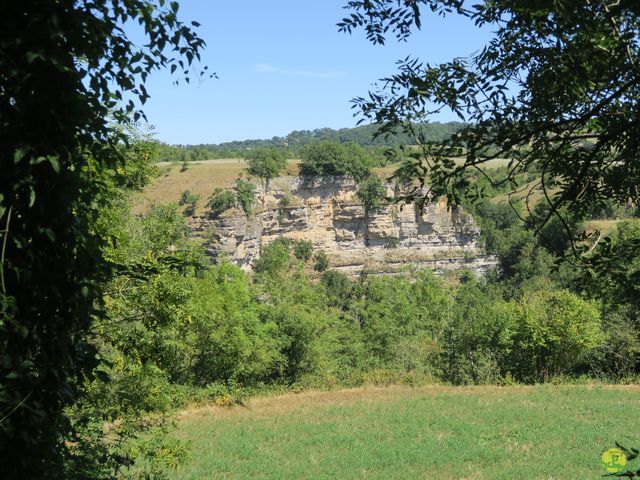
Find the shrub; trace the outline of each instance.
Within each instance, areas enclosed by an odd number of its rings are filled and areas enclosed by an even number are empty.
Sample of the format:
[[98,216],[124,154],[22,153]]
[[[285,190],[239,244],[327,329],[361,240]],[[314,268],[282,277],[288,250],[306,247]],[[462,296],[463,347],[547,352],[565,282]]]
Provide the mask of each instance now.
[[195,383],[205,385],[218,382],[229,383],[251,384],[270,378],[281,362],[274,324],[262,320],[259,315],[259,305],[254,296],[247,276],[240,268],[227,263],[223,263],[207,271],[202,279],[195,281],[193,296],[190,308],[191,320],[185,336],[189,343],[190,363]]
[[[351,311],[362,327],[363,338],[373,358],[369,364],[368,368],[414,368],[424,372],[433,372],[437,370],[433,353],[437,351],[438,337],[443,329],[443,323],[450,308],[450,302],[440,280],[430,275],[420,275],[410,280],[402,277],[375,277],[367,279],[361,286],[352,282],[350,297],[346,309]],[[416,356],[410,359],[405,354],[399,354],[410,345],[410,349]],[[333,290],[337,293],[344,289],[336,285]],[[356,288],[362,288],[362,294],[355,292]]]
[[208,201],[207,206],[210,210],[210,212],[213,216],[217,216],[227,210],[231,208],[236,204],[237,198],[235,193],[228,190],[224,190],[220,188],[216,188],[211,196]]
[[360,182],[359,188],[356,194],[359,199],[361,200],[367,214],[378,209],[383,201],[386,199],[386,190],[381,181],[377,176],[372,176]]
[[324,272],[329,268],[330,264],[329,259],[327,255],[324,251],[318,251],[314,257],[315,261],[314,270],[320,272]]
[[595,352],[590,360],[596,373],[602,376],[618,380],[633,375],[637,370],[640,359],[640,335],[634,323],[623,310],[618,312],[609,312],[603,322],[603,329],[606,335],[606,339]]
[[292,203],[292,198],[290,194],[286,193],[279,199],[278,205],[283,208],[289,207]]
[[291,240],[284,237],[280,237],[264,247],[261,247],[260,256],[254,264],[254,269],[256,273],[262,273],[274,275],[286,271],[290,265],[290,252]]
[[595,303],[586,301],[566,290],[552,292],[548,284],[546,289],[528,293],[519,301],[511,300],[507,306],[509,317],[510,335],[512,339],[511,353],[507,359],[507,364],[517,378],[524,381],[542,381],[559,374],[572,373],[576,367],[585,362],[588,356],[605,341],[605,336],[602,329],[599,311]]
[[441,342],[443,350],[441,354],[443,380],[458,384],[494,383],[500,380],[502,373],[500,368],[503,364],[502,360],[510,348],[510,339],[508,327],[508,317],[505,315],[502,302],[496,300],[497,292],[488,291],[474,279],[467,276],[464,284],[460,286],[450,307]]
[[236,181],[236,188],[237,200],[244,212],[248,215],[251,213],[256,200],[255,186],[250,181],[239,178]]
[[310,260],[313,254],[313,246],[311,241],[299,240],[293,241],[293,253],[295,257],[299,260],[306,262]]
[[352,289],[352,283],[345,274],[332,270],[327,270],[322,275],[321,282],[325,289],[329,305],[333,306],[337,306],[342,308],[346,308],[350,300]]
[[190,190],[186,190],[182,192],[178,205],[185,206],[184,213],[191,216],[195,213],[197,203],[200,197],[199,195],[193,194]]

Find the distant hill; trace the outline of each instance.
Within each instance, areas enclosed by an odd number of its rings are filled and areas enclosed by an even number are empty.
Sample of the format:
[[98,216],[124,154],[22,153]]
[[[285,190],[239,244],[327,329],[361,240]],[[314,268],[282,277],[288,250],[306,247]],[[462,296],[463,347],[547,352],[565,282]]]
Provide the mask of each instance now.
[[[254,139],[226,142],[218,144],[176,145],[160,144],[160,161],[188,161],[218,158],[232,158],[245,157],[253,148],[262,147],[275,147],[289,150],[291,155],[295,156],[300,148],[314,140],[331,140],[343,143],[354,142],[364,147],[374,148],[379,147],[389,147],[414,143],[411,137],[405,134],[397,134],[374,137],[379,126],[371,124],[350,128],[335,129],[329,128],[322,128],[311,130],[296,130],[283,137],[274,137],[270,139]],[[435,141],[443,140],[461,128],[465,125],[457,121],[444,123],[435,122],[419,125],[428,140]]]

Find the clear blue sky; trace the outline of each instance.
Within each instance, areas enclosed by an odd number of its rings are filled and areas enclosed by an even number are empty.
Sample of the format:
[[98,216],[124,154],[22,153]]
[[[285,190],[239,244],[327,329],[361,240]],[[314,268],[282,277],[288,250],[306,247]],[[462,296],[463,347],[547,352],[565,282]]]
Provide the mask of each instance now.
[[[347,12],[341,8],[347,0],[182,0],[180,10],[183,20],[197,20],[202,26],[197,30],[207,44],[202,61],[220,78],[174,86],[168,72],[154,74],[149,80],[147,88],[151,96],[144,109],[160,140],[170,143],[219,143],[224,141],[283,136],[293,130],[327,127],[335,128],[350,127],[356,124],[350,102],[353,97],[365,95],[376,79],[395,72],[395,61],[410,55],[435,63],[470,54],[483,46],[488,37],[488,32],[479,30],[463,18],[428,16],[424,22],[423,29],[407,43],[398,43],[391,39],[386,46],[375,46],[367,42],[361,29],[350,35],[339,33],[335,25]],[[450,116],[445,115],[437,119],[443,121],[456,120]]]

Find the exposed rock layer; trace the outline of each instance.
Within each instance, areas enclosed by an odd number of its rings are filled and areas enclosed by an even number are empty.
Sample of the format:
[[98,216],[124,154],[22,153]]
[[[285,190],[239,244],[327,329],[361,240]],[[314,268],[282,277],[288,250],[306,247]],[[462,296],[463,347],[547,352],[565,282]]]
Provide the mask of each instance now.
[[495,258],[484,255],[478,243],[480,230],[470,215],[459,209],[448,209],[444,202],[428,203],[422,212],[414,205],[387,205],[374,212],[367,213],[356,195],[358,186],[353,180],[343,179],[303,180],[297,177],[282,177],[272,181],[268,193],[258,192],[258,205],[254,213],[247,217],[241,209],[228,210],[217,218],[197,217],[190,222],[194,233],[202,237],[210,253],[215,257],[223,255],[249,271],[260,254],[260,247],[281,236],[311,241],[315,250],[327,252],[332,268],[354,276],[364,271],[373,274],[385,274],[396,273],[407,267],[428,267],[438,272],[455,269],[470,269],[481,275],[496,265]]

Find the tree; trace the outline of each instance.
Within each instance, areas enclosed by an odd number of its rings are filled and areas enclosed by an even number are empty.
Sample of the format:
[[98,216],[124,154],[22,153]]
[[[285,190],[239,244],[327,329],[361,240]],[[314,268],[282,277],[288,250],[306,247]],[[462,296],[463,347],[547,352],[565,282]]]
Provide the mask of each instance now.
[[378,209],[383,201],[386,199],[386,190],[379,177],[373,175],[360,182],[356,196],[362,201],[365,211],[365,216],[368,217],[369,213]]
[[254,184],[247,180],[240,178],[236,178],[236,194],[237,200],[246,215],[248,215],[252,212],[253,206],[255,202],[255,188]]
[[329,259],[327,255],[324,251],[320,250],[315,254],[314,259],[315,260],[314,269],[315,271],[322,272],[326,271],[330,267],[330,263]]
[[543,381],[554,375],[569,373],[579,364],[586,361],[587,355],[604,342],[606,338],[602,329],[600,314],[595,303],[586,301],[565,290],[550,292],[548,287],[543,290],[529,292],[519,301],[511,300],[506,307],[510,318],[509,335],[513,344],[506,362],[513,375],[521,381]]
[[[469,2],[462,0],[376,0],[352,0],[345,5],[352,13],[338,24],[340,30],[350,33],[361,26],[372,43],[384,44],[389,33],[401,41],[410,36],[413,28],[421,28],[425,9],[442,16],[456,14],[465,17],[474,25],[492,27],[495,35],[486,46],[467,58],[457,58],[437,66],[412,58],[399,61],[399,73],[382,80],[380,88],[353,101],[365,117],[382,124],[382,133],[400,129],[411,133],[421,150],[404,167],[414,175],[429,183],[432,193],[446,195],[451,202],[458,202],[470,187],[463,172],[478,168],[495,158],[509,158],[508,175],[503,181],[514,191],[541,192],[549,206],[548,213],[537,225],[538,230],[554,215],[571,230],[560,208],[579,219],[605,199],[613,199],[616,204],[637,203],[640,197],[640,114],[639,110],[640,76],[639,62],[640,4],[632,0],[575,2],[515,2],[508,0]],[[447,109],[457,114],[467,125],[444,141],[428,141],[416,126],[434,114]],[[536,172],[537,181],[521,185],[516,179],[522,172]],[[425,201],[421,191],[418,187],[407,195],[407,199]],[[465,162],[457,163],[450,158],[463,152]]]
[[302,160],[300,166],[300,175],[305,176],[318,176],[322,177],[333,176],[350,176],[358,180],[368,176],[371,168],[371,162],[365,150],[355,143],[342,144],[337,142],[325,140],[327,141],[314,141],[309,143],[301,150],[300,155]]
[[269,148],[264,147],[254,149],[247,158],[248,167],[247,169],[250,174],[260,178],[264,183],[264,192],[266,193],[269,189],[270,180],[278,175],[280,171],[286,167],[287,163],[286,157],[284,151],[273,147]]
[[[100,209],[108,205],[111,195],[109,176],[118,180],[118,168],[125,171],[127,158],[122,152],[128,136],[121,126],[144,117],[138,106],[149,98],[143,83],[151,72],[160,68],[178,69],[188,77],[191,64],[199,59],[204,43],[189,26],[177,19],[178,3],[158,0],[62,0],[54,2],[3,2],[0,11],[0,166],[0,358],[0,450],[5,461],[0,463],[1,478],[61,478],[69,423],[64,409],[76,400],[81,379],[90,374],[97,362],[94,348],[87,342],[87,332],[93,317],[100,314],[101,284],[110,271],[102,253],[107,240],[94,223]],[[132,42],[123,29],[124,23],[139,24],[147,40]]]

